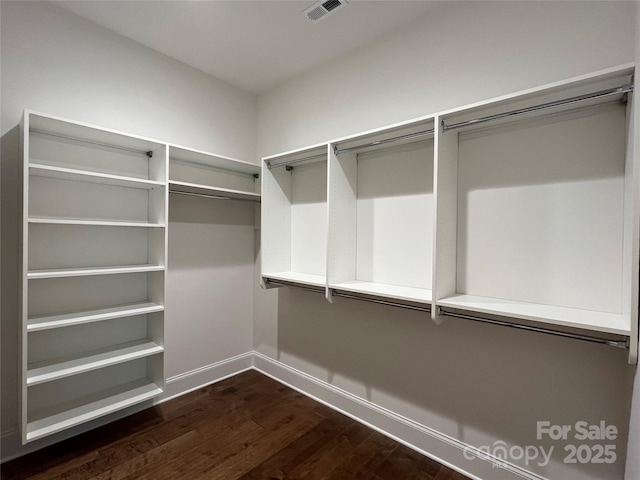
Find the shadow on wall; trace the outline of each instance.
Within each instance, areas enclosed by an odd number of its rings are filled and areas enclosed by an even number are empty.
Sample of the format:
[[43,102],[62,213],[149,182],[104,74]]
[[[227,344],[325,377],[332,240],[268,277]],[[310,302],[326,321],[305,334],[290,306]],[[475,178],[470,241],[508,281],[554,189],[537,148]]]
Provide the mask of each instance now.
[[20,171],[21,165],[19,154],[20,130],[18,125],[5,134],[1,140],[0,190],[1,194],[1,277],[0,281],[1,289],[1,367],[1,430],[3,434],[15,431],[18,427],[18,387],[19,365],[18,361],[19,323],[18,319],[19,255],[19,244],[21,175]]
[[562,463],[565,455],[564,443],[536,440],[537,421],[566,425],[583,420],[596,425],[602,420],[618,427],[617,458],[615,465],[575,465],[571,467],[600,478],[622,478],[630,409],[633,369],[626,364],[626,351],[574,340],[449,318],[441,327],[432,323],[427,314],[351,300],[342,300],[329,305],[322,295],[287,288],[279,289],[278,345],[280,361],[429,427],[477,447],[501,440],[511,445],[555,445],[552,461]]

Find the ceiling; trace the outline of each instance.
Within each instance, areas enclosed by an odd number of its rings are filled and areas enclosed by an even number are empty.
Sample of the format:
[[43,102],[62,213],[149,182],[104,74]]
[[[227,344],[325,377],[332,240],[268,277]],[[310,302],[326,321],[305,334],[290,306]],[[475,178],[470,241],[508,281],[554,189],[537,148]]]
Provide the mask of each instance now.
[[290,79],[377,38],[401,28],[416,18],[427,14],[437,2],[428,1],[380,0],[349,0],[349,4],[314,24],[301,12],[315,2],[300,0],[279,1],[275,0],[250,1],[230,0],[142,0],[117,1],[55,0],[52,3],[160,52],[249,92],[260,94]]

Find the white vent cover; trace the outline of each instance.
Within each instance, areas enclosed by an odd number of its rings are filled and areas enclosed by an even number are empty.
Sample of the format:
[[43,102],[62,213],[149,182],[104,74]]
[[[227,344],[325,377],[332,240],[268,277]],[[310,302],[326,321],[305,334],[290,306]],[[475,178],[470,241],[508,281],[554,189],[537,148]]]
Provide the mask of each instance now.
[[341,8],[347,4],[347,0],[321,0],[306,8],[303,12],[309,20],[310,20],[314,23],[316,23],[323,19],[330,14]]

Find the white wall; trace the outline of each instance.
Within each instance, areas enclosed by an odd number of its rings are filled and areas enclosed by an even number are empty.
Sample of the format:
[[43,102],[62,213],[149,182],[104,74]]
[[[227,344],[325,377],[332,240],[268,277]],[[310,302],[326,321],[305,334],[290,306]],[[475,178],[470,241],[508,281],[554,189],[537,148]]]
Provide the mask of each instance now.
[[[2,175],[2,433],[16,429],[18,320],[17,315],[18,208],[19,190],[18,126],[23,108],[30,109],[250,161],[255,159],[257,99],[253,96],[47,3],[2,1],[1,5]],[[168,287],[172,297],[172,308],[166,313],[166,374],[174,377],[251,350],[253,305],[252,292],[254,257],[253,207],[245,204],[180,199],[171,201]],[[217,293],[229,296],[227,289],[242,284],[247,285],[238,303],[227,309],[217,309],[213,319],[211,304],[217,297],[211,294],[229,266],[235,275]],[[194,262],[192,255],[194,246],[209,248],[206,261]],[[193,297],[203,297],[207,302],[201,311],[190,302]],[[223,244],[235,246],[224,257],[214,246]]]
[[[634,367],[627,366],[625,352],[610,347],[451,319],[441,326],[433,325],[423,314],[347,300],[330,305],[319,295],[288,288],[257,293],[254,344],[255,350],[452,437],[476,446],[491,445],[501,440],[511,445],[536,445],[536,421],[569,424],[584,420],[594,423],[604,420],[621,431],[616,444],[617,461],[612,465],[564,465],[564,443],[558,444],[549,467],[528,466],[548,478],[577,479],[623,479]],[[400,31],[308,73],[260,97],[258,124],[258,154],[265,156],[562,79],[634,60],[635,2],[446,2],[433,9],[432,13]]]

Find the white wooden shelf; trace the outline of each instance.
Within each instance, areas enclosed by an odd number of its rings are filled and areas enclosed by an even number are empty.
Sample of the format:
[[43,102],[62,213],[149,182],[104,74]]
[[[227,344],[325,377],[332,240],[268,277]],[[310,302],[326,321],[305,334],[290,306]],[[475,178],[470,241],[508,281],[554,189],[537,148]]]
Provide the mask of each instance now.
[[438,306],[493,315],[503,316],[559,326],[576,328],[612,334],[629,336],[630,332],[629,321],[621,314],[594,311],[515,301],[470,295],[457,295],[437,301]]
[[36,411],[31,414],[26,426],[26,440],[31,441],[69,428],[151,399],[161,394],[163,389],[149,380],[145,379],[125,384],[93,395],[60,405],[53,409],[48,409],[40,411]]
[[281,281],[317,287],[326,287],[326,278],[325,276],[295,272],[278,272],[276,273],[264,273],[263,276],[266,279],[270,279],[276,281]]
[[160,181],[149,180],[117,175],[89,171],[34,163],[29,163],[29,169],[30,175],[66,180],[76,181],[134,188],[145,189],[151,189],[164,187],[165,183]]
[[181,193],[200,196],[211,197],[218,197],[228,199],[250,200],[251,201],[260,202],[262,196],[258,193],[254,193],[238,190],[214,187],[210,186],[173,180],[169,180],[169,191],[175,193]]
[[79,356],[75,356],[63,359],[56,359],[50,362],[40,362],[28,365],[27,376],[27,386],[30,386],[51,381],[105,367],[156,354],[163,351],[163,347],[153,342],[146,340],[141,340],[104,348]]
[[165,223],[134,222],[102,220],[90,220],[70,218],[61,218],[37,216],[33,216],[28,219],[29,224],[71,225],[94,226],[134,227],[149,228],[161,228],[165,227]]
[[57,278],[83,276],[106,275],[110,275],[130,273],[139,273],[160,271],[164,271],[165,267],[157,265],[148,265],[117,266],[62,269],[30,270],[27,275],[27,279],[36,279]]
[[160,312],[164,311],[164,306],[150,302],[141,302],[138,303],[114,307],[79,312],[29,317],[27,324],[27,331],[30,332],[52,329],[103,321]]
[[364,281],[360,281],[356,280],[328,285],[329,288],[341,291],[387,298],[391,299],[429,304],[432,302],[432,294],[431,290],[412,287],[393,285]]

